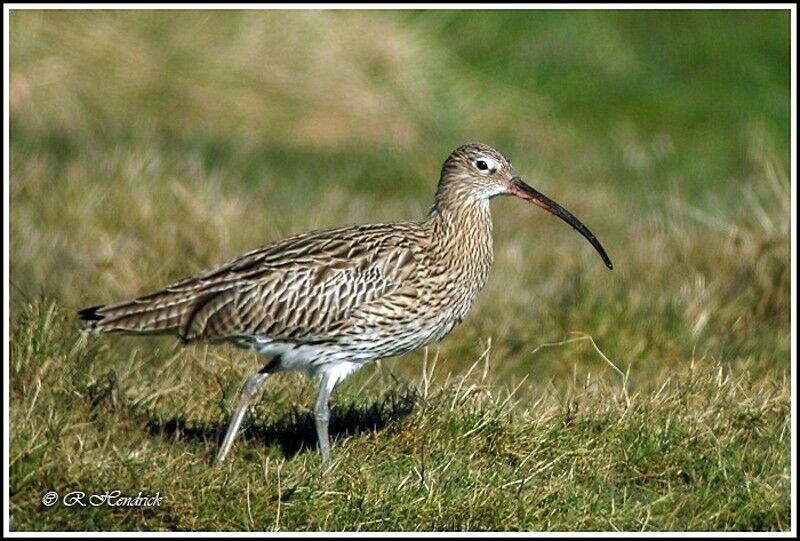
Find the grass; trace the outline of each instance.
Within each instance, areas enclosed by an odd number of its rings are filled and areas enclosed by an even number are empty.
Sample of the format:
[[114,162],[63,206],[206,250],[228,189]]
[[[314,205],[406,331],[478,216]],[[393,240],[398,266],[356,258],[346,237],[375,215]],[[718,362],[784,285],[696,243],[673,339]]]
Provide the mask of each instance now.
[[[323,476],[309,412],[312,387],[291,375],[268,387],[254,415],[256,421],[236,448],[234,460],[219,468],[210,467],[216,444],[227,421],[227,404],[246,372],[214,350],[180,351],[161,364],[135,355],[123,360],[97,342],[88,345],[68,327],[66,316],[51,305],[37,304],[28,309],[13,334],[11,373],[17,405],[11,418],[16,430],[12,445],[13,529],[190,530],[691,530],[724,529],[762,530],[787,527],[789,514],[789,395],[787,381],[751,383],[745,373],[735,377],[722,365],[697,360],[684,373],[669,376],[656,388],[630,394],[618,378],[569,378],[565,391],[543,390],[527,383],[510,390],[492,383],[487,354],[462,376],[445,376],[430,357],[417,381],[392,381],[384,367],[360,386],[345,385],[337,397],[333,423],[335,466]],[[61,491],[162,493],[165,508],[109,510],[41,507],[41,495],[57,486]]]
[[[16,11],[11,14],[10,117],[10,530],[788,530],[790,526],[790,391],[789,18],[779,11],[615,12],[125,12]],[[269,241],[309,229],[351,223],[421,217],[427,210],[440,164],[455,145],[478,139],[500,147],[529,182],[571,210],[597,234],[616,264],[612,273],[568,226],[518,201],[495,201],[495,263],[488,285],[467,320],[438,345],[365,369],[335,391],[333,402],[334,468],[323,476],[309,413],[315,385],[294,374],[269,381],[228,464],[216,469],[211,461],[240,384],[263,360],[229,347],[179,346],[171,338],[81,337],[73,314],[78,308],[144,293]],[[153,509],[43,507],[41,497],[48,491],[161,493],[165,504]]]

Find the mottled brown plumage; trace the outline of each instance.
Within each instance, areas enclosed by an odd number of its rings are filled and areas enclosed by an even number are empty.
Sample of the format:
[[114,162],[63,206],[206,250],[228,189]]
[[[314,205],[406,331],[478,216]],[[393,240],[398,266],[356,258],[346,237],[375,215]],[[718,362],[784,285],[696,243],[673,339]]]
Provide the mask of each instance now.
[[404,354],[444,337],[466,315],[487,278],[492,261],[492,223],[488,201],[495,196],[509,194],[529,200],[569,222],[595,246],[610,269],[611,262],[594,236],[571,214],[521,181],[504,155],[483,144],[470,144],[457,148],[444,163],[433,208],[423,221],[352,226],[303,234],[254,250],[221,266],[170,285],[161,291],[125,302],[80,311],[88,332],[172,333],[186,340],[227,340],[273,358],[260,372],[248,378],[217,459],[225,460],[246,411],[269,373],[294,369],[323,377],[315,412],[323,461],[329,462],[327,427],[329,394],[337,383],[365,364],[381,358]]

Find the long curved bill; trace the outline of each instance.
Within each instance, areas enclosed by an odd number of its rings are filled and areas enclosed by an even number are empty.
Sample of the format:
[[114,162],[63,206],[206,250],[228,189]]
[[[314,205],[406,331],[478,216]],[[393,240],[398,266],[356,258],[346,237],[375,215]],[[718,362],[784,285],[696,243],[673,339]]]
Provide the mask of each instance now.
[[613,265],[608,255],[600,243],[591,231],[572,214],[555,202],[525,183],[520,177],[513,177],[511,181],[512,188],[511,193],[516,196],[529,201],[553,214],[569,224],[590,242],[600,255],[608,268],[613,270]]

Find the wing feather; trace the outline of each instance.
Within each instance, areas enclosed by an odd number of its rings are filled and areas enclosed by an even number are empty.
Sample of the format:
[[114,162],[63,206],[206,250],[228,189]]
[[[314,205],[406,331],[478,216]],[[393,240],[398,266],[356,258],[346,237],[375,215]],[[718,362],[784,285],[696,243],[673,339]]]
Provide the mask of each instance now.
[[[252,252],[219,268],[167,288],[172,292],[214,289],[218,290],[187,318],[180,332],[185,339],[214,339],[248,336],[294,341],[335,339],[336,332],[354,310],[408,286],[409,281],[417,270],[417,244],[407,236],[379,226],[373,226],[354,235],[340,229],[293,240]],[[220,284],[231,284],[227,289],[219,290]]]

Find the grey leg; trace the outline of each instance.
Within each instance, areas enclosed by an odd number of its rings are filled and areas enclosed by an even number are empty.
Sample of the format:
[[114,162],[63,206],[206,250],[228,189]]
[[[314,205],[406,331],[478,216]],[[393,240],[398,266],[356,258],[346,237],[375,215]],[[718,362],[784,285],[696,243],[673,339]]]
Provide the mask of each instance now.
[[263,372],[259,372],[249,376],[240,394],[237,405],[230,423],[225,437],[217,455],[217,462],[222,463],[225,459],[231,448],[238,434],[240,426],[249,408],[255,401],[262,386],[266,380],[269,374]]
[[329,399],[334,387],[338,381],[338,377],[330,373],[326,373],[322,378],[319,393],[317,397],[314,409],[315,424],[323,466],[328,467],[331,461],[329,437],[328,428],[330,416],[329,407]]

